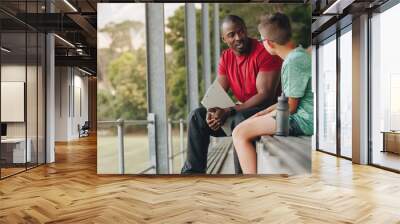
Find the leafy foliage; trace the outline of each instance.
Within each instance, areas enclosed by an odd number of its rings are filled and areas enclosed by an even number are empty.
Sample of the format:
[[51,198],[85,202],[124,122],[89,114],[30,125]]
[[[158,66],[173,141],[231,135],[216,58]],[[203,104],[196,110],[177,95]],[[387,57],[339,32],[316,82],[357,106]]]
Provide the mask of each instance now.
[[132,42],[131,33],[139,33],[144,31],[144,24],[134,21],[126,21],[116,24],[109,24],[99,32],[106,32],[112,40],[109,48],[99,50],[101,62],[98,67],[104,67],[106,76],[102,79],[103,88],[99,88],[98,93],[98,114],[99,120],[114,120],[119,118],[128,119],[146,119],[147,105],[146,98],[146,52],[144,46],[137,49],[133,47]]

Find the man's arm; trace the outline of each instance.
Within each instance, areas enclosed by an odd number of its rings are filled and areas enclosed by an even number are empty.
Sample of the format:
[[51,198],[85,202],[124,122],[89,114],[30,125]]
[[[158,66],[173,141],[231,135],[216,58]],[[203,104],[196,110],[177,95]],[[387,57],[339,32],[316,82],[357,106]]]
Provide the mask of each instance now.
[[[252,97],[248,100],[242,104],[237,104],[239,105],[234,106],[235,110],[238,111],[258,106],[263,103],[268,102],[266,101],[272,102],[274,96],[275,98],[276,89],[278,85],[280,72],[278,71],[273,71],[269,72],[259,72],[257,76],[256,82],[257,94]],[[213,117],[218,125],[214,125],[210,124],[211,122],[207,121],[210,127],[212,126],[217,128],[225,122],[225,119],[230,115],[231,108],[213,108],[208,110],[213,110]],[[225,81],[229,81],[221,79],[220,83]],[[225,90],[224,84],[221,84]],[[228,86],[229,89],[229,83]]]
[[219,83],[223,88],[226,92],[228,91],[230,87],[229,82],[226,76],[227,75],[218,75],[218,81]]
[[252,97],[245,102],[241,104],[235,106],[235,110],[239,111],[242,110],[258,106],[263,103],[268,102],[272,102],[274,97],[275,97],[276,89],[278,87],[280,71],[271,71],[269,72],[259,72],[257,76],[256,82],[257,94]]

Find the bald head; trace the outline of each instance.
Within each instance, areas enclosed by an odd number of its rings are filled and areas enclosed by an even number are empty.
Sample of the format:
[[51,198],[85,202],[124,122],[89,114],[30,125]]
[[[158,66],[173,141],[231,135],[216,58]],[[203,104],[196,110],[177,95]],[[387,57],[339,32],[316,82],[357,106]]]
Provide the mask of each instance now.
[[228,15],[222,20],[221,27],[221,31],[223,34],[224,30],[224,25],[225,27],[229,24],[233,24],[238,25],[246,29],[246,26],[244,20],[238,16],[234,15]]

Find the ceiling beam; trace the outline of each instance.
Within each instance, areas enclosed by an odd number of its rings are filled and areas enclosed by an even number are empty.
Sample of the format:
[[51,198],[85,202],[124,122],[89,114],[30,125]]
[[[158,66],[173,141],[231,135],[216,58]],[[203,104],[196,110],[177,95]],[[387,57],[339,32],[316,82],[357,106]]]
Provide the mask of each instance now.
[[97,66],[97,62],[96,57],[86,56],[55,56],[55,65],[58,66],[67,66],[86,67],[92,70],[92,71],[96,71]]
[[[86,18],[79,14],[67,14],[67,16],[79,26],[83,29],[82,30],[91,38],[86,39],[89,43],[91,40],[94,40],[95,41],[97,37],[97,32],[96,28],[91,25],[87,20]],[[97,44],[93,43],[90,43],[93,47],[94,46]]]

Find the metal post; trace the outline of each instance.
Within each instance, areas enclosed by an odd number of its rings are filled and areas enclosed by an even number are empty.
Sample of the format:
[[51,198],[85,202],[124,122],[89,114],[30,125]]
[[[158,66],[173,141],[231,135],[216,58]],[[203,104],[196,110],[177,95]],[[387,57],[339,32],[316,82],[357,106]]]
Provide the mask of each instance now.
[[[55,143],[54,145],[55,139],[55,41],[53,32],[46,35],[46,68],[45,72],[46,84],[46,130],[46,151],[45,162],[50,163],[55,162]],[[47,13],[54,12],[54,6],[50,1],[46,1],[46,9]]]
[[340,41],[341,31],[337,29],[336,34],[336,155],[340,157],[342,156],[341,151],[341,103],[340,105],[341,99],[341,87],[340,89],[341,80],[340,82],[341,76],[341,68],[340,59],[341,55],[340,48]]
[[147,85],[148,107],[148,113],[155,113],[155,131],[154,136],[156,140],[154,145],[156,153],[155,156],[156,162],[157,174],[167,174],[169,170],[168,165],[168,143],[167,116],[166,93],[165,53],[164,50],[165,48],[164,31],[164,5],[161,3],[146,3],[146,27],[147,61]]
[[155,114],[151,113],[149,113],[147,117],[148,123],[147,127],[148,131],[149,149],[149,154],[150,162],[154,169],[153,169],[155,174],[157,170],[156,151],[156,137],[155,118]]
[[125,168],[124,161],[124,120],[122,119],[118,119],[117,122],[117,130],[118,136],[117,134],[118,142],[118,152],[119,168],[119,172],[120,174],[124,174],[125,173],[124,168]]
[[173,154],[174,156],[173,150],[173,146],[172,137],[173,139],[172,132],[172,124],[171,119],[168,119],[168,149],[169,167],[169,174],[172,174],[173,172]]
[[352,132],[352,162],[360,164],[368,164],[368,152],[370,146],[368,140],[368,105],[368,74],[369,76],[368,67],[368,15],[362,15],[353,20],[352,31],[353,29],[352,40],[352,75],[353,73],[352,82]]
[[214,14],[213,18],[214,40],[214,67],[215,77],[217,77],[218,73],[218,68],[220,53],[220,33],[219,14],[219,3],[214,3]]
[[193,111],[194,109],[198,108],[199,104],[198,102],[199,98],[198,93],[198,78],[197,55],[197,50],[196,27],[196,11],[194,3],[185,3],[185,35],[186,59],[187,73],[187,77],[188,107],[189,111]]
[[207,90],[211,84],[211,69],[210,48],[210,44],[209,17],[209,8],[208,3],[202,3],[202,32],[202,47],[203,67],[203,75],[205,87],[205,90]]
[[185,160],[184,151],[184,123],[183,119],[181,119],[179,120],[180,132],[180,147],[181,159],[181,163],[183,167],[183,165]]

